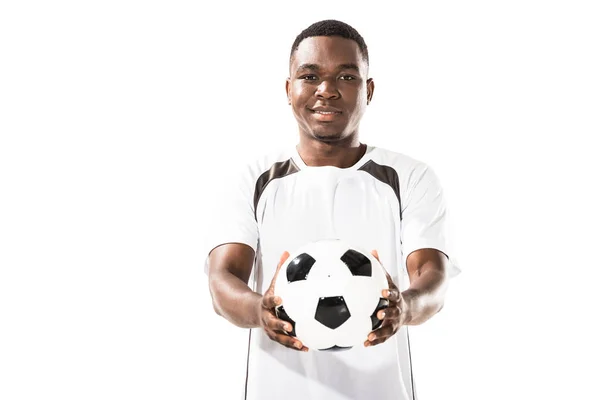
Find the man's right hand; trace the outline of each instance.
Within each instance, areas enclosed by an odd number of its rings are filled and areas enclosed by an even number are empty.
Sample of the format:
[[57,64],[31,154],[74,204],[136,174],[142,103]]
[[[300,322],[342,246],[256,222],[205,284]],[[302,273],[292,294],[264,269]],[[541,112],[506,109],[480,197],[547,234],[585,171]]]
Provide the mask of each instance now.
[[277,318],[275,314],[275,307],[280,305],[282,301],[280,297],[274,295],[274,287],[277,276],[281,267],[290,255],[286,250],[282,255],[273,278],[269,287],[262,297],[259,306],[259,318],[261,326],[271,340],[275,341],[289,348],[300,351],[308,351],[308,348],[303,345],[300,340],[286,334],[285,332],[291,332],[293,328],[289,322]]

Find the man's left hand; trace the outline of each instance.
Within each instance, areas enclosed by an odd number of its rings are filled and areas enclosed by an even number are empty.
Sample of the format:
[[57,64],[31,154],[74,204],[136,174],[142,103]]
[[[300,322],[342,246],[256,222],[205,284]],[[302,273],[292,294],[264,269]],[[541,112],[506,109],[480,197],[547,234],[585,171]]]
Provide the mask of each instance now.
[[[377,317],[383,321],[381,326],[369,334],[367,339],[363,345],[366,347],[377,345],[384,342],[396,333],[399,328],[410,320],[409,315],[409,306],[406,299],[400,292],[397,286],[395,285],[390,276],[384,268],[388,282],[389,288],[382,291],[382,296],[387,299],[389,303],[387,307],[381,310],[377,313]],[[372,254],[379,262],[379,257],[377,251],[373,249]]]

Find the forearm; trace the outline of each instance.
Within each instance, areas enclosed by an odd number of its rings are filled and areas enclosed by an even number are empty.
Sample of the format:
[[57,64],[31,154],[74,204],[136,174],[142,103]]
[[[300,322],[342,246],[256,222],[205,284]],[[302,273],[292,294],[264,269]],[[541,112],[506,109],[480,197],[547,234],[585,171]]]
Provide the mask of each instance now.
[[226,270],[212,273],[209,280],[209,286],[213,302],[215,312],[239,327],[246,328],[254,328],[260,326],[259,317],[259,309],[262,296],[251,290],[241,279]]
[[416,279],[412,280],[409,288],[402,293],[404,311],[407,319],[405,325],[419,325],[431,318],[435,314],[440,311],[443,306],[447,285],[447,278],[445,272],[434,269],[423,268],[424,270]]

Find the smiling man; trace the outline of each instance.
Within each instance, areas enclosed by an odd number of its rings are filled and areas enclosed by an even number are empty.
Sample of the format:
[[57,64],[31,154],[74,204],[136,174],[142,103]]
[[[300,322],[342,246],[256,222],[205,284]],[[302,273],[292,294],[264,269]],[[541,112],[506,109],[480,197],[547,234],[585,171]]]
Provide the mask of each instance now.
[[372,79],[367,79],[368,67],[367,56],[362,54],[361,45],[366,53],[364,42],[360,44],[353,40],[337,36],[319,36],[304,39],[294,44],[290,62],[290,77],[286,83],[286,90],[302,135],[309,135],[300,143],[317,139],[317,143],[347,142],[347,146],[363,151],[363,147],[358,147],[358,130],[360,121],[373,94],[374,84]]
[[[292,46],[289,77],[286,82],[287,98],[299,126],[299,141],[296,147],[260,157],[242,172],[238,181],[223,198],[221,212],[209,235],[210,249],[206,264],[213,303],[216,312],[237,326],[250,328],[244,398],[253,400],[276,399],[361,399],[396,400],[415,399],[408,326],[424,323],[442,308],[449,276],[458,271],[451,261],[446,234],[446,211],[441,185],[432,169],[424,163],[403,154],[361,143],[359,137],[360,121],[374,94],[374,81],[368,77],[369,58],[366,43],[354,28],[340,21],[327,20],[315,23],[299,34]],[[275,317],[274,308],[281,300],[273,295],[273,279],[278,268],[292,251],[306,243],[327,238],[337,238],[373,250],[390,275],[390,290],[381,294],[389,300],[389,306],[376,315],[383,321],[381,327],[370,333],[361,347],[342,352],[324,352],[308,349],[291,334],[291,324]]]

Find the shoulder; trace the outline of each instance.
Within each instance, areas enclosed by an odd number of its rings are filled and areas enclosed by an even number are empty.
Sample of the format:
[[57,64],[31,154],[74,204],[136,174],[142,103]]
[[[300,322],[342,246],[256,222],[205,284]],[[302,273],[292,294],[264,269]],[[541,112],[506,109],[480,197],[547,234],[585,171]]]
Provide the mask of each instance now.
[[429,163],[403,153],[383,148],[374,148],[371,159],[378,164],[384,165],[393,169],[397,178],[399,196],[403,205],[407,205],[411,198],[420,198],[425,192],[438,193],[442,192],[442,184],[436,172]]
[[264,152],[260,154],[249,155],[241,159],[236,160],[233,165],[229,168],[230,174],[229,178],[237,182],[237,184],[247,187],[249,189],[254,187],[261,177],[278,168],[285,168],[287,164],[292,163],[293,148],[280,147],[276,148],[268,149]]
[[431,167],[424,161],[411,156],[404,153],[380,147],[372,147],[371,152],[370,159],[377,164],[391,168],[395,170],[401,183],[403,182],[407,183],[414,180],[428,172],[432,172]]
[[247,176],[251,177],[255,180],[268,171],[277,166],[288,162],[292,163],[293,148],[281,147],[283,148],[276,148],[268,150],[263,153],[247,158],[242,165],[242,169]]

